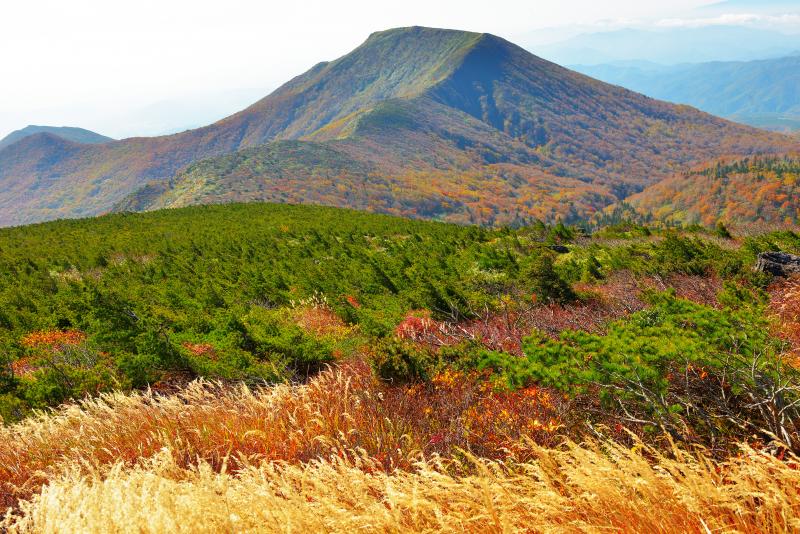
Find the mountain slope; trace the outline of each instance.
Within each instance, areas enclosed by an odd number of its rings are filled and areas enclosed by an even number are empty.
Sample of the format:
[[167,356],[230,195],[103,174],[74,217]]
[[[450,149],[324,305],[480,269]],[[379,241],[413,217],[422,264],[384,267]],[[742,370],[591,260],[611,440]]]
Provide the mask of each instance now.
[[694,106],[707,112],[756,126],[782,130],[800,129],[800,92],[796,91],[800,84],[800,55],[790,57],[746,62],[718,62],[684,65],[669,67],[630,65],[614,65],[576,66],[577,70],[590,76],[640,92],[652,97]]
[[[31,144],[0,151],[0,179],[24,196],[0,194],[0,224],[12,224],[58,217],[92,215],[116,206],[140,209],[203,202],[268,199],[322,203],[454,220],[502,221],[519,217],[587,214],[675,172],[679,168],[730,153],[781,152],[797,146],[797,140],[740,126],[687,108],[663,103],[589,78],[543,60],[492,35],[423,28],[405,28],[373,34],[362,46],[336,61],[319,64],[250,107],[213,125],[167,137],[130,139],[97,146],[71,147],[63,152],[38,136]],[[320,175],[331,176],[331,192],[321,193]],[[301,145],[262,146],[269,142],[295,140]],[[348,163],[329,168],[325,155]],[[245,148],[254,149],[239,156],[228,155]],[[277,163],[254,165],[267,158]],[[222,155],[222,161],[204,161]]]
[[104,143],[113,141],[113,139],[91,131],[80,128],[72,127],[59,127],[30,125],[22,129],[13,132],[0,140],[0,150],[26,137],[39,133],[49,133],[61,137],[66,140],[79,143],[94,144]]
[[721,161],[711,165],[678,175],[654,185],[627,200],[641,213],[649,213],[661,220],[712,225],[719,220],[741,224],[757,222],[773,224],[795,224],[800,218],[800,161],[797,157],[765,158],[757,157],[731,161]]
[[[705,155],[770,150],[772,140],[787,147],[785,138],[768,137],[684,107],[673,106],[603,84],[540,59],[494,36],[482,36],[459,60],[449,76],[419,96],[388,101],[369,110],[329,124],[306,138],[321,140],[362,167],[356,171],[304,165],[300,145],[283,154],[275,147],[257,148],[242,154],[202,162],[179,174],[170,191],[148,205],[152,208],[216,202],[253,200],[295,202],[313,202],[464,222],[493,223],[533,217],[548,219],[581,217],[656,180],[673,174],[675,169]],[[269,158],[273,166],[261,164]]]

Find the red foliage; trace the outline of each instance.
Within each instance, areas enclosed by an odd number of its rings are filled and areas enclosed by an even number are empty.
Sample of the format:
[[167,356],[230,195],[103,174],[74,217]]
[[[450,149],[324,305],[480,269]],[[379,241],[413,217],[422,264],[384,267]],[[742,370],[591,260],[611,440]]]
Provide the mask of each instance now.
[[442,323],[438,323],[430,318],[430,311],[410,311],[395,329],[395,335],[402,339],[419,342],[423,342],[442,327]]
[[207,357],[211,359],[216,359],[217,356],[216,351],[214,346],[208,343],[197,343],[185,342],[181,345],[186,349],[192,354],[196,356],[203,356]]
[[702,276],[674,273],[663,279],[657,276],[648,277],[643,280],[645,286],[661,291],[671,288],[675,289],[677,297],[708,306],[715,307],[719,306],[717,296],[722,288],[722,280],[717,276]]
[[31,374],[40,368],[36,365],[35,365],[30,357],[23,357],[11,363],[10,365],[13,375],[19,377],[23,377]]
[[770,298],[770,309],[775,320],[775,334],[788,343],[788,355],[792,364],[800,368],[800,280],[796,278],[777,282],[769,288]]
[[345,299],[352,307],[356,308],[360,308],[361,304],[355,296],[351,295],[347,295],[346,294]]
[[409,435],[416,438],[426,452],[449,453],[458,447],[486,457],[503,458],[512,453],[522,436],[529,437],[538,443],[552,445],[557,442],[559,432],[569,414],[569,407],[564,398],[556,393],[543,388],[531,387],[515,391],[497,390],[486,375],[448,370],[436,376],[428,383],[420,383],[407,387],[387,386],[383,392],[383,411],[407,422]]

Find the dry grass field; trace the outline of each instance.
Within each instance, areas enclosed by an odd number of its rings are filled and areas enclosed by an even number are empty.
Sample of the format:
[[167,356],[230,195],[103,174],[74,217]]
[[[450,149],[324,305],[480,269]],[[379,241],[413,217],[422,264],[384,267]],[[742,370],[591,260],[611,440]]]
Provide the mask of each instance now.
[[[794,458],[776,458],[742,444],[739,453],[725,460],[713,460],[700,451],[686,452],[676,447],[657,450],[633,439],[632,446],[608,440],[559,441],[557,427],[541,428],[545,410],[555,410],[543,391],[516,402],[518,413],[528,413],[530,434],[507,435],[502,447],[471,447],[471,436],[480,437],[480,426],[450,413],[454,425],[470,425],[441,436],[438,426],[430,436],[408,402],[412,397],[427,405],[437,393],[414,391],[392,398],[392,389],[376,383],[362,366],[354,365],[326,371],[306,384],[253,389],[197,382],[174,394],[137,393],[108,395],[0,429],[0,474],[6,514],[2,527],[9,532],[403,532],[411,531],[542,532],[786,532],[800,529],[800,471]],[[464,402],[463,411],[501,401],[491,392],[455,390],[445,385],[450,400]]]

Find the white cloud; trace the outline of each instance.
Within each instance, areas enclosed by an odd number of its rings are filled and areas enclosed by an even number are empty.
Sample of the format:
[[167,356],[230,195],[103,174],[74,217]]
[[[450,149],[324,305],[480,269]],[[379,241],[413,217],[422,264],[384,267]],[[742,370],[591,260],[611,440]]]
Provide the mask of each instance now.
[[696,18],[671,18],[659,20],[655,26],[669,28],[683,27],[688,28],[697,28],[711,26],[736,26],[769,27],[789,31],[793,33],[800,33],[800,14],[769,15],[752,13],[730,13],[712,17]]

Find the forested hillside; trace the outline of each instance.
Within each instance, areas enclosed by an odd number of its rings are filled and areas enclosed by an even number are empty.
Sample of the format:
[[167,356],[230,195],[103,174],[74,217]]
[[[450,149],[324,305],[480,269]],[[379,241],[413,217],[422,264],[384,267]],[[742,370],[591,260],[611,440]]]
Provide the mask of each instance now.
[[143,209],[234,200],[303,201],[460,222],[503,223],[535,217],[550,220],[586,216],[681,169],[728,154],[781,153],[798,147],[796,139],[737,125],[686,107],[664,103],[597,81],[543,60],[494,35],[414,27],[378,32],[347,56],[314,67],[247,109],[207,127],[159,138],[136,138],[98,145],[80,145],[42,133],[30,136],[0,152],[0,226],[105,213],[115,207]]
[[657,219],[687,224],[696,223],[712,227],[718,220],[741,225],[756,223],[795,225],[800,218],[800,159],[787,157],[780,158],[756,157],[744,159],[724,161],[667,179],[628,199],[628,202],[644,214],[651,214]]

